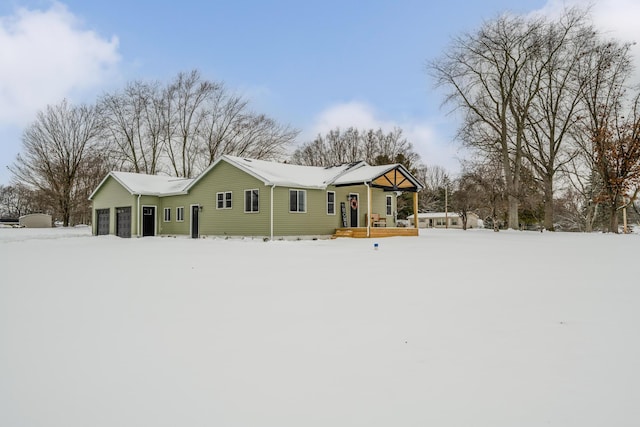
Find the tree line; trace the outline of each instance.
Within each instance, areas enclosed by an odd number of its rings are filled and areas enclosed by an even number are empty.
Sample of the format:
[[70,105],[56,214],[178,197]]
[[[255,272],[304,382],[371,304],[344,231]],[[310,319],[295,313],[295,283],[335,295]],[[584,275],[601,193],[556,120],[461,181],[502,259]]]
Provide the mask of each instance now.
[[23,131],[21,152],[9,168],[15,185],[0,187],[3,216],[17,216],[34,211],[49,212],[66,225],[91,222],[91,212],[88,197],[108,172],[114,170],[185,177],[194,177],[220,156],[226,154],[263,159],[281,159],[299,132],[264,115],[250,111],[248,100],[227,90],[223,84],[204,79],[197,70],[180,73],[168,83],[141,81],[130,82],[121,90],[104,94],[93,104],[75,105],[66,100],[38,112],[34,121]]
[[[516,229],[536,218],[550,231],[559,223],[570,229],[590,231],[596,228],[617,232],[619,211],[630,205],[637,195],[640,182],[640,90],[632,85],[633,68],[630,53],[631,44],[605,38],[591,23],[588,9],[573,8],[565,10],[559,18],[510,15],[506,14],[484,23],[478,30],[457,36],[443,55],[427,64],[427,70],[438,86],[448,91],[444,103],[462,118],[457,138],[474,153],[466,163],[459,183],[461,192],[468,193],[464,204],[488,207],[495,222],[503,221],[507,227]],[[484,194],[481,200],[471,201],[479,190]]]
[[[504,14],[484,23],[478,30],[457,36],[443,55],[427,64],[427,70],[438,88],[447,90],[443,103],[462,119],[456,138],[472,153],[462,164],[462,171],[456,178],[438,165],[425,165],[399,127],[387,132],[380,129],[337,128],[295,147],[294,142],[299,132],[268,117],[251,111],[247,100],[227,90],[222,83],[204,80],[198,71],[180,73],[168,83],[140,81],[129,82],[123,89],[102,95],[94,105],[73,105],[67,101],[45,108],[23,132],[23,151],[10,168],[16,184],[0,188],[2,215],[48,210],[67,224],[91,221],[88,196],[108,171],[115,170],[193,178],[222,154],[227,154],[306,165],[325,166],[364,160],[373,165],[401,162],[426,186],[419,199],[419,211],[456,211],[463,217],[474,211],[491,226],[517,229],[537,225],[548,229],[617,231],[620,211],[628,207],[638,210],[634,203],[640,187],[640,89],[632,84],[633,69],[629,43],[605,38],[591,23],[588,9],[571,8],[556,18]],[[410,199],[401,196],[397,207],[399,219],[412,212]]]
[[33,212],[48,212],[65,225],[91,222],[91,207],[88,197],[106,175],[113,170],[193,178],[224,154],[268,160],[276,160],[308,165],[330,165],[365,160],[372,164],[398,162],[412,167],[421,161],[399,128],[386,133],[381,130],[335,129],[291,151],[299,131],[278,123],[265,115],[252,112],[247,100],[227,90],[223,84],[203,79],[198,70],[186,73],[180,73],[168,83],[137,81],[129,82],[123,89],[100,96],[94,104],[73,105],[67,99],[38,112],[33,122],[25,128],[22,137],[22,150],[10,168],[14,184],[0,187],[0,217],[16,217]]

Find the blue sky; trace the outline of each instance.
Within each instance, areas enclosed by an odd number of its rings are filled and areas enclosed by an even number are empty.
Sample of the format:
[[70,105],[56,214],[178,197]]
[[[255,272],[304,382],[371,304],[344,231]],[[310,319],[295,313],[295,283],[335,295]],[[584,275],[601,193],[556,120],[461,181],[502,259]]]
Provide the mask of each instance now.
[[[425,71],[425,63],[441,55],[454,35],[477,28],[484,21],[506,11],[525,13],[542,10],[551,12],[567,2],[556,0],[506,0],[429,2],[409,0],[383,1],[193,1],[172,2],[119,0],[103,1],[69,0],[61,2],[8,0],[0,3],[0,184],[10,183],[7,168],[21,149],[20,136],[24,127],[35,118],[35,112],[66,97],[75,102],[92,102],[104,91],[114,90],[135,79],[168,81],[179,72],[198,68],[206,79],[224,82],[228,89],[247,96],[253,109],[301,130],[299,144],[335,127],[384,128],[401,127],[426,165],[439,165],[454,172],[458,167],[456,144],[452,140],[458,123],[440,107],[442,96],[435,91]],[[619,38],[639,40],[635,24],[640,10],[635,0],[603,0],[593,3],[601,24],[615,29]]]

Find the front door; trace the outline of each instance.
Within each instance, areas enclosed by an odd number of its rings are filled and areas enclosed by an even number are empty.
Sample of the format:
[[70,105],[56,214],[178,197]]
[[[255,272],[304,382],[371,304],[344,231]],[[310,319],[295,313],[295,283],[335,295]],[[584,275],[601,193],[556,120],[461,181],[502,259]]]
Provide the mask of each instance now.
[[143,237],[146,236],[155,236],[155,207],[143,207],[143,223],[142,221],[143,228],[142,233]]
[[195,205],[191,206],[191,237],[194,238],[198,238],[199,236],[199,207],[198,205]]
[[350,214],[350,227],[358,227],[358,195],[356,194],[350,194],[349,196]]

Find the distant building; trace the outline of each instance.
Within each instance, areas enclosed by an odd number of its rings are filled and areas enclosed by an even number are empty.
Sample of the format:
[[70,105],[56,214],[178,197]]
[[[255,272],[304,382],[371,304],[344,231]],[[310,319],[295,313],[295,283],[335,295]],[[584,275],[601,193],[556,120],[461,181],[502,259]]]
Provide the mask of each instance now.
[[27,228],[52,228],[52,217],[48,214],[36,213],[22,216],[19,219],[19,226]]
[[[462,217],[457,213],[451,212],[446,213],[444,212],[430,212],[426,213],[418,213],[418,228],[446,228],[463,229]],[[473,213],[467,213],[467,229],[478,228],[479,220],[478,214]],[[414,227],[415,222],[414,215],[410,215],[406,218],[409,220],[409,226]]]

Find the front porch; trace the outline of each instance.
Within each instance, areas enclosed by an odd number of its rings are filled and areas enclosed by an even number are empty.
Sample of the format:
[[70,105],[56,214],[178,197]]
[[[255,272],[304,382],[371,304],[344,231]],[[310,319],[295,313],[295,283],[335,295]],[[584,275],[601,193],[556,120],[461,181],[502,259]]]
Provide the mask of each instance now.
[[[368,229],[367,227],[354,227],[352,228],[338,228],[333,235],[332,238],[344,237],[357,238],[376,238],[402,236],[418,236],[419,232],[417,228],[401,227],[372,227]],[[368,230],[369,230],[369,234],[367,235]]]

